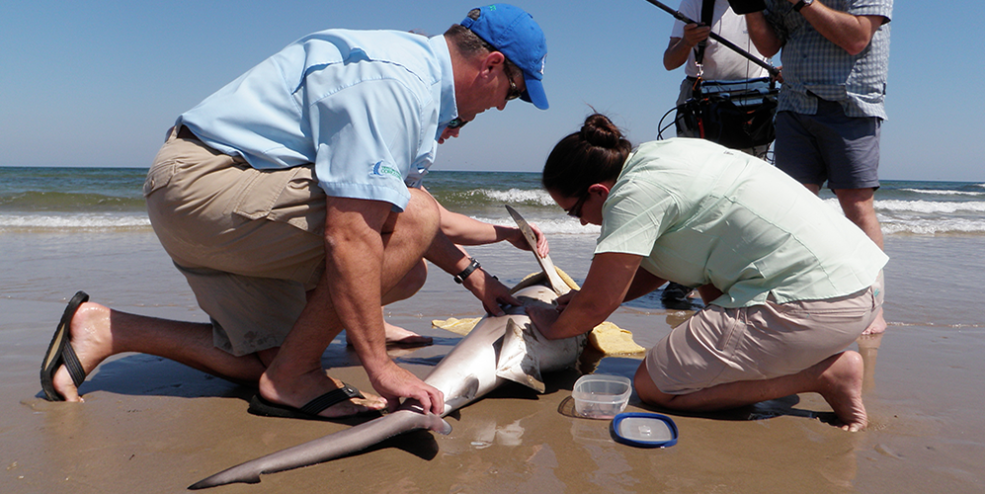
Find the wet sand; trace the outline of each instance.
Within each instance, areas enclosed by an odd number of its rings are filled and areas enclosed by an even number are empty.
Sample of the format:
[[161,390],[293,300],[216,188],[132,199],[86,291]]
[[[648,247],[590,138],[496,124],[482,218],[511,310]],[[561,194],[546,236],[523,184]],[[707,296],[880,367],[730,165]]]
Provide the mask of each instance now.
[[[867,431],[851,435],[825,423],[831,410],[816,394],[804,394],[733,411],[697,416],[672,415],[681,433],[678,445],[665,449],[638,449],[612,441],[608,422],[571,417],[569,397],[578,370],[548,376],[548,393],[537,395],[512,383],[458,412],[449,421],[455,429],[449,437],[421,432],[395,438],[376,450],[306,468],[263,476],[260,485],[235,484],[210,490],[217,493],[300,492],[785,492],[981,492],[985,487],[985,422],[981,418],[985,316],[978,301],[985,237],[889,237],[886,249],[894,259],[887,272],[887,334],[858,342],[867,364],[864,399],[871,419]],[[85,404],[49,403],[40,397],[39,362],[66,301],[78,289],[86,289],[94,300],[126,311],[185,320],[204,321],[187,286],[149,232],[118,234],[0,234],[4,255],[4,282],[0,294],[0,444],[0,492],[182,492],[188,485],[229,466],[346,428],[346,424],[255,417],[245,412],[253,391],[153,356],[127,354],[104,363],[82,386]],[[390,322],[436,337],[434,346],[392,352],[401,364],[421,376],[456,343],[458,336],[429,326],[432,319],[479,316],[480,305],[447,275],[433,271],[421,294],[387,308]],[[633,332],[638,343],[649,348],[687,314],[663,309],[651,301],[620,309],[610,320]],[[533,256],[503,245],[469,249],[487,269],[510,283],[537,269]],[[552,238],[552,259],[578,281],[585,279],[593,240],[581,236]],[[335,376],[368,390],[368,379],[339,338],[324,355]],[[613,357],[582,362],[582,371],[631,376],[639,360]],[[634,394],[628,411],[645,411]]]

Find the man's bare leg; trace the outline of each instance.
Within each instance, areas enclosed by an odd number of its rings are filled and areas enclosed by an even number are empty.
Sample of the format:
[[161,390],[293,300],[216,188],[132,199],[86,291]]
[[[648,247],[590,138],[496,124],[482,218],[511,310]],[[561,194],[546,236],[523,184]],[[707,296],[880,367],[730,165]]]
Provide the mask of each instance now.
[[877,216],[874,210],[874,189],[870,188],[862,189],[838,189],[834,191],[847,218],[860,227],[879,247],[883,250],[883,236]]
[[[327,276],[324,272],[318,286],[309,293],[307,305],[277,353],[259,380],[259,391],[262,397],[272,402],[300,408],[313,399],[339,386],[338,382],[328,377],[321,365],[321,357],[328,345],[343,329],[333,303]],[[383,229],[384,246],[381,287],[381,293],[387,294],[410,272],[420,263],[424,252],[432,242],[438,226],[437,208],[431,197],[412,190],[411,200],[403,214],[392,214]],[[386,399],[374,396],[359,404],[370,409],[381,409],[387,406]],[[349,405],[352,401],[340,403],[320,413],[327,417],[346,415],[338,410]]]
[[[234,382],[260,387],[262,378],[280,350],[272,349],[249,355],[237,357],[214,347],[211,324],[174,321],[126,313],[110,309],[99,304],[89,302],[81,305],[70,323],[69,341],[78,356],[84,370],[88,375],[108,356],[126,352],[146,353],[169,359]],[[340,382],[330,378],[321,366],[320,359],[325,347],[338,334],[338,330],[323,334],[327,339],[321,350],[308,362],[310,369],[298,374],[298,384],[314,383],[317,390],[309,392],[308,400],[341,386]],[[386,402],[380,397],[364,392],[365,400],[356,399],[337,404],[322,413],[327,416],[341,416],[384,407]],[[53,387],[68,401],[82,401],[66,367],[62,366],[53,375]],[[322,319],[327,325],[319,325],[318,331],[336,321],[333,314]],[[300,398],[287,403],[300,407],[307,402]],[[426,246],[420,246],[422,253]]]
[[[839,189],[834,191],[847,218],[857,225],[878,245],[880,249],[884,249],[882,232],[874,208],[874,188],[864,189]],[[887,324],[883,316],[883,312],[881,308],[874,322],[861,334],[868,335],[880,334],[886,331]]]
[[[70,341],[87,375],[109,356],[125,352],[145,353],[167,358],[233,382],[256,385],[265,368],[256,355],[236,357],[213,346],[212,325],[168,320],[126,313],[110,309],[99,304],[89,302],[81,305],[70,323]],[[65,365],[55,372],[53,383],[56,390],[68,401],[82,401]]]
[[[257,387],[269,361],[277,354],[277,348],[238,357],[214,347],[211,324],[176,321],[132,314],[110,309],[100,304],[89,302],[81,305],[70,323],[69,343],[76,353],[87,376],[107,357],[126,352],[144,353],[170,359],[196,369],[240,384]],[[365,398],[340,403],[325,411],[326,416],[343,416],[382,408],[386,403],[380,397],[364,392]],[[83,401],[66,367],[62,364],[53,377],[54,389],[67,401]],[[322,369],[320,379],[330,379]],[[341,382],[332,380],[336,387],[341,387]]]
[[[288,337],[276,353],[262,355],[268,366],[259,378],[258,389],[261,396],[274,403],[300,408],[312,400],[334,389],[343,387],[341,381],[331,378],[322,366],[321,357],[328,345],[341,330],[324,279],[308,296],[309,301]],[[370,410],[379,410],[386,407],[386,401],[378,396],[363,392],[364,398],[354,398],[336,404],[319,413],[326,417],[343,417]]]
[[877,334],[873,335],[862,335],[856,340],[864,364],[863,393],[871,393],[875,388],[875,381],[874,376],[879,347],[881,343],[882,334]]
[[[426,282],[428,272],[426,260],[422,259],[400,281],[396,286],[384,295],[383,300],[384,305],[409,298],[418,292]],[[426,337],[384,321],[387,344],[392,344],[408,346],[417,346],[430,345],[434,340],[430,337]]]
[[883,316],[883,309],[879,307],[878,312],[876,317],[870,325],[863,331],[862,336],[868,336],[881,334],[885,332],[888,326],[888,325]]
[[[847,218],[861,228],[880,249],[884,249],[883,242],[883,235],[874,208],[874,188],[866,189],[839,189],[834,191]],[[882,334],[887,328],[887,324],[884,318],[883,311],[880,307],[877,317],[862,334],[867,335]],[[803,184],[816,195],[820,190],[820,186],[813,184]]]
[[433,344],[433,338],[421,335],[384,321],[386,336],[386,340],[388,344],[404,346],[424,346]]
[[[383,298],[384,305],[409,298],[419,291],[426,281],[427,275],[427,269],[426,262],[422,259],[420,263],[416,266],[388,293]],[[384,321],[384,327],[387,345],[422,346],[432,344],[434,338],[422,336],[416,333]],[[348,345],[352,345],[347,336],[346,340]],[[385,308],[382,309],[385,317]]]
[[639,396],[645,402],[671,409],[687,411],[711,411],[729,409],[804,392],[817,392],[826,400],[842,423],[842,429],[854,432],[867,427],[867,416],[861,396],[864,372],[862,356],[853,351],[847,351],[832,356],[817,364],[796,374],[758,381],[745,381],[723,384],[687,394],[677,395],[663,393],[656,387],[645,367],[645,362],[638,369],[634,382]]

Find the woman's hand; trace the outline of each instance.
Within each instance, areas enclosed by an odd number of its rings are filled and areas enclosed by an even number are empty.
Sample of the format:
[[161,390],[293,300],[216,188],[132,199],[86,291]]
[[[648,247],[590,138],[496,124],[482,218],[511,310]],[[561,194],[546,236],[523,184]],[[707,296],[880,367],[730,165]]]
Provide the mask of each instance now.
[[534,325],[542,335],[549,339],[555,339],[551,330],[554,324],[557,320],[560,314],[559,310],[554,308],[549,308],[541,306],[529,306],[524,309]]
[[565,309],[578,290],[572,290],[560,296],[555,300],[556,306],[556,312],[560,313]]

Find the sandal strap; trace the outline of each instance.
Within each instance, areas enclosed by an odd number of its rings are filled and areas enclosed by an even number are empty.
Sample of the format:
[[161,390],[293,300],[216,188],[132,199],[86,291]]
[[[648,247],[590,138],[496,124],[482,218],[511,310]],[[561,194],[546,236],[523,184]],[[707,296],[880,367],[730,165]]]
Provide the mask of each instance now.
[[317,415],[322,411],[340,402],[353,398],[364,398],[360,391],[345,382],[342,387],[326,393],[312,400],[300,408],[301,411],[312,415]]
[[86,380],[86,374],[78,357],[71,344],[66,344],[62,353],[62,359],[77,389]]

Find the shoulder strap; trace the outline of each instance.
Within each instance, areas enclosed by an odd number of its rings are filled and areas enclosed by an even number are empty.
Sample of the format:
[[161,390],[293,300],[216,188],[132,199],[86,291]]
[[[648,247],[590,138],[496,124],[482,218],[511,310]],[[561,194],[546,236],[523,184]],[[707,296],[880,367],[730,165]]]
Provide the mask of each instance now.
[[[701,14],[701,23],[707,26],[711,26],[714,12],[714,5],[716,0],[703,0]],[[706,41],[699,43],[695,50],[695,60],[697,64],[701,64],[703,61],[703,57]]]

